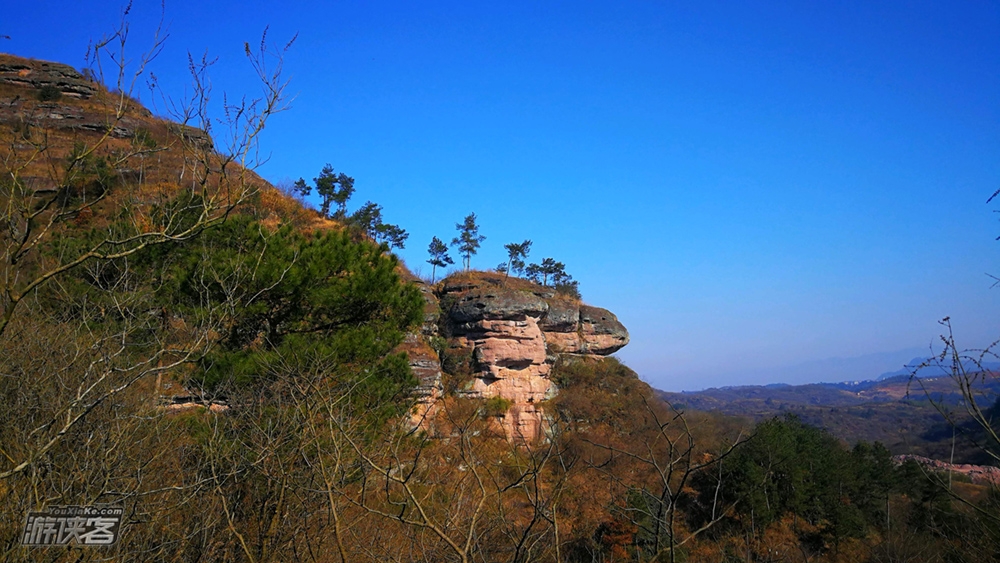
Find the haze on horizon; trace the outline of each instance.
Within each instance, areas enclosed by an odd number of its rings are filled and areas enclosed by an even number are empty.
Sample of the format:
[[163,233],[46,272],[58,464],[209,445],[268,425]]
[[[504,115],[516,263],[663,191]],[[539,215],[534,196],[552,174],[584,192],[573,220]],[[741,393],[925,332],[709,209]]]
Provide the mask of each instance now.
[[[1000,224],[986,200],[1000,185],[1000,7],[996,3],[843,5],[761,2],[718,5],[643,3],[522,3],[506,6],[446,2],[427,7],[401,2],[276,5],[168,1],[164,18],[171,36],[154,67],[162,89],[175,97],[183,94],[188,51],[220,57],[211,72],[216,104],[225,92],[252,95],[255,85],[242,57],[244,42],[257,43],[264,27],[275,44],[299,36],[284,62],[295,98],[292,109],[269,122],[263,143],[272,157],[260,173],[276,183],[315,177],[326,162],[356,179],[355,206],[369,199],[383,205],[386,219],[411,233],[402,256],[413,271],[427,275],[426,248],[432,236],[451,240],[455,223],[474,210],[487,240],[472,266],[488,270],[504,259],[503,243],[533,239],[532,260],[553,256],[579,281],[585,301],[614,311],[631,332],[633,342],[618,355],[655,387],[671,391],[727,385],[873,378],[929,351],[948,315],[961,345],[981,348],[1000,337],[1000,294],[986,273],[1000,274]],[[81,66],[88,42],[114,28],[123,5],[111,2],[8,5],[0,30],[0,51]],[[130,47],[145,48],[160,15],[158,3],[135,4]]]

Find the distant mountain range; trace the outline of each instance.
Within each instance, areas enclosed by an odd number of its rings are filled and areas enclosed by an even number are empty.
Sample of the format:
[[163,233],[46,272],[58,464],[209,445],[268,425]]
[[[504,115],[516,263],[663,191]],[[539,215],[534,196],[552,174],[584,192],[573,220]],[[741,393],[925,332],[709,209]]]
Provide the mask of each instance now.
[[913,363],[915,358],[922,358],[933,353],[928,347],[910,347],[904,349],[866,354],[859,356],[839,356],[810,360],[792,364],[765,366],[743,366],[719,370],[714,373],[706,373],[702,380],[713,378],[717,381],[755,381],[778,381],[793,385],[812,383],[819,381],[829,382],[853,381],[877,378],[879,374],[893,370],[898,370],[908,365],[919,365]]
[[[918,371],[915,375],[922,378],[946,376],[950,375],[950,370],[937,366],[933,365],[932,358],[922,358],[918,357],[912,359],[901,369],[881,374],[876,380],[881,381],[900,376],[910,376],[918,366],[927,365]],[[1000,369],[1000,362],[983,362],[980,366],[971,360],[967,360],[962,367],[969,373],[982,370],[996,371]]]

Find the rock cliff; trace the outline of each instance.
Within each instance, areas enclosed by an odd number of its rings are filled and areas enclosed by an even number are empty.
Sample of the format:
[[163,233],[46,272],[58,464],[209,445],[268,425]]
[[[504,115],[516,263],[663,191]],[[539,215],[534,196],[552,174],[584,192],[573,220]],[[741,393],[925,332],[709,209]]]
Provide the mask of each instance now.
[[[503,275],[475,272],[454,275],[425,291],[430,311],[422,331],[425,338],[437,341],[446,376],[458,381],[453,393],[462,397],[492,400],[503,411],[498,418],[503,429],[513,440],[534,441],[544,434],[547,424],[541,403],[555,395],[557,388],[549,377],[553,364],[561,355],[584,356],[604,356],[621,349],[629,342],[628,332],[611,311],[582,304],[577,300],[556,294],[552,289],[514,278],[504,280]],[[411,363],[421,383],[418,390],[422,401],[413,422],[432,427],[435,405],[445,394],[441,384],[441,365],[430,367],[427,354],[411,353]]]

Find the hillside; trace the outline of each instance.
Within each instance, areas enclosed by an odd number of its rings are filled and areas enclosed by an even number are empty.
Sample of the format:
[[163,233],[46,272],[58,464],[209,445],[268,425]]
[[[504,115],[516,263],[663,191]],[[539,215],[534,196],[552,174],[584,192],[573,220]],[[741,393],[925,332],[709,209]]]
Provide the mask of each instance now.
[[[122,181],[141,188],[103,198],[104,193],[92,193],[92,201],[75,212],[77,227],[103,210],[95,205],[119,206],[175,196],[186,190],[220,190],[213,195],[227,197],[219,206],[252,203],[262,213],[261,219],[267,223],[290,222],[302,228],[321,228],[331,226],[316,214],[280,192],[253,172],[256,162],[249,158],[252,145],[239,147],[241,139],[232,140],[225,146],[217,146],[209,134],[192,121],[180,124],[154,115],[130,96],[120,91],[113,93],[64,64],[24,59],[0,53],[0,121],[3,125],[8,175],[41,198],[75,182],[103,188]],[[251,119],[266,119],[269,115],[243,116],[243,126]],[[252,139],[244,137],[242,143],[252,143]]]

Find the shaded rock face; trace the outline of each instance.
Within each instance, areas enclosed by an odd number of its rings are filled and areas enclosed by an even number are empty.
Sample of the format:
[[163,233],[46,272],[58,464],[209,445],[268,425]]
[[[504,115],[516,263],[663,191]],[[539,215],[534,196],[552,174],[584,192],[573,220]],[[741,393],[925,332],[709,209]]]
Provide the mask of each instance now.
[[473,378],[462,387],[460,394],[472,398],[502,398],[511,405],[501,421],[504,431],[514,440],[530,442],[543,436],[548,426],[541,402],[556,395],[557,389],[549,377],[553,363],[560,354],[587,355],[608,355],[624,347],[629,341],[628,332],[612,313],[606,310],[581,304],[577,301],[556,295],[548,288],[517,280],[516,287],[505,287],[501,278],[483,274],[480,278],[464,277],[457,281],[446,280],[437,286],[436,295],[440,304],[439,331],[456,349],[471,350]]
[[414,410],[410,413],[410,422],[412,426],[431,429],[438,402],[443,397],[442,376],[441,366],[436,352],[427,345],[425,340],[419,334],[410,334],[406,338],[402,346],[408,357],[411,371],[418,382],[413,392],[416,403]]
[[428,343],[438,335],[438,323],[440,311],[438,300],[429,286],[415,277],[412,282],[416,284],[424,300],[424,318],[418,332],[407,336],[401,348],[407,354],[411,371],[418,382],[414,390],[416,405],[410,416],[411,425],[429,430],[433,429],[433,421],[438,401],[443,397],[442,368],[437,352]]
[[500,319],[526,317],[526,316],[539,317],[548,310],[548,304],[542,297],[525,291],[520,291],[507,288],[471,288],[454,294],[456,299],[448,312],[449,319],[456,323],[473,323],[486,319]]

